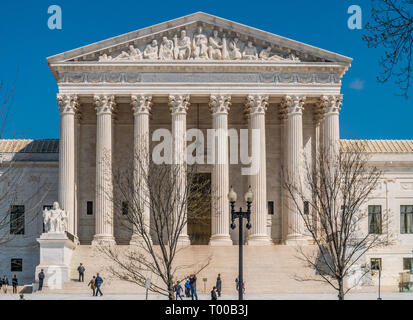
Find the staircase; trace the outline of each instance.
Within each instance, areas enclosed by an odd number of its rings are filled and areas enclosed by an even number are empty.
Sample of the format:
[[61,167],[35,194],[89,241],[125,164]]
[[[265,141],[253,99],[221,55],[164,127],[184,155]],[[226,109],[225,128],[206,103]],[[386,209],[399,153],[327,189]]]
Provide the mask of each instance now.
[[[314,276],[314,272],[307,267],[297,258],[299,254],[297,248],[290,246],[275,245],[264,247],[244,247],[244,280],[246,284],[246,292],[253,294],[293,293],[329,293],[334,292],[331,287],[321,282],[303,281],[296,279],[296,275],[303,277]],[[207,268],[198,274],[197,288],[199,293],[209,293],[215,284],[217,274],[221,272],[222,284],[222,292],[228,294],[235,294],[235,279],[238,273],[238,246],[226,247],[192,246],[184,249],[177,255],[175,265],[184,268],[177,273],[180,278],[192,273],[210,257],[211,261]],[[102,291],[108,294],[143,294],[146,290],[134,284],[118,279],[111,275],[107,268],[113,263],[94,247],[86,245],[81,245],[76,248],[73,254],[71,264],[71,281],[64,284],[63,289],[53,290],[53,293],[92,293],[87,285],[92,276],[99,272],[104,280]],[[81,262],[86,267],[85,282],[81,283],[77,281],[78,277],[77,268]],[[117,250],[129,250],[131,246],[117,246]],[[313,246],[307,246],[305,250],[314,250]],[[157,281],[153,277],[152,281]]]

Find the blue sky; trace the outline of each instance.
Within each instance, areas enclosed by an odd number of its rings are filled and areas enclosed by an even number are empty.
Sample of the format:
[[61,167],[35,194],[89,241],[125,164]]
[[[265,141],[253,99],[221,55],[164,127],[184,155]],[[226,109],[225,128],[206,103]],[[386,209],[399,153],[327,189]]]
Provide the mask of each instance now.
[[[363,26],[370,14],[370,0],[336,1],[319,0],[313,1],[296,0],[282,1],[275,0],[269,1],[214,1],[160,1],[112,0],[88,1],[27,0],[23,1],[0,1],[0,29],[1,39],[0,62],[0,80],[13,81],[17,77],[17,87],[12,116],[7,133],[8,137],[41,138],[59,138],[59,115],[56,104],[57,85],[47,65],[46,58],[62,52],[198,11],[202,11],[341,54],[354,58],[352,68],[344,75],[342,91],[344,95],[344,103],[341,115],[341,138],[380,139],[413,139],[413,93],[410,101],[396,95],[398,88],[391,82],[383,85],[376,82],[380,50],[368,49],[361,39],[364,30],[350,30],[347,25],[349,5],[357,4],[363,9]],[[63,13],[63,30],[49,30],[47,26],[48,15],[47,10],[50,5],[60,5]]]

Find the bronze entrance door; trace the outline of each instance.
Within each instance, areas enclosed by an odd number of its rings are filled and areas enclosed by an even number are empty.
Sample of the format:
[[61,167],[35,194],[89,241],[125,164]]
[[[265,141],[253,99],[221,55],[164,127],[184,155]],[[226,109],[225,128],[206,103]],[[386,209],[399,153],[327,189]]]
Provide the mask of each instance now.
[[189,237],[191,241],[191,245],[208,245],[211,235],[211,173],[195,173],[193,179],[197,187],[202,186],[201,190],[193,191],[198,194],[194,197],[190,196],[188,202],[188,223],[187,228]]

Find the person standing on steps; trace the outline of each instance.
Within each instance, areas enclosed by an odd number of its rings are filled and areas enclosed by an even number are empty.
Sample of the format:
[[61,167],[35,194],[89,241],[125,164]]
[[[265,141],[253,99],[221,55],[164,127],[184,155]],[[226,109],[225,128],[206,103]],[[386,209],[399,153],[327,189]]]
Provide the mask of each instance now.
[[16,294],[17,292],[18,280],[16,274],[14,274],[12,280],[13,294]]
[[218,297],[221,297],[221,291],[222,285],[221,274],[218,274],[218,276],[216,282],[216,286]]
[[78,266],[77,270],[79,274],[79,282],[84,282],[84,275],[85,269],[82,263],[80,263],[79,268]]
[[174,287],[174,291],[176,292],[176,296],[175,300],[178,300],[179,297],[182,301],[183,300],[182,298],[181,291],[183,290],[181,285],[180,285],[178,281]]
[[191,289],[190,283],[190,279],[189,276],[186,280],[185,285],[185,295],[188,299],[189,298],[191,294],[190,295]]
[[212,291],[211,292],[211,300],[218,300],[217,293],[217,287],[214,286]]
[[43,283],[45,276],[44,271],[42,268],[41,271],[38,275],[39,282],[39,286],[38,291],[42,291]]
[[191,293],[191,297],[193,301],[195,296],[195,300],[199,300],[198,299],[196,288],[196,284],[197,278],[195,274],[193,274],[190,278]]
[[103,294],[100,288],[103,282],[103,280],[100,276],[98,272],[95,279],[96,291],[95,297],[96,295],[97,297],[99,293],[101,297],[102,295],[103,297]]
[[88,285],[89,286],[90,286],[93,292],[92,296],[95,296],[96,286],[96,282],[95,284],[96,278],[94,275],[93,277],[90,281]]
[[6,275],[4,275],[2,283],[3,285],[3,290],[4,294],[7,294],[8,286],[9,284],[8,279]]

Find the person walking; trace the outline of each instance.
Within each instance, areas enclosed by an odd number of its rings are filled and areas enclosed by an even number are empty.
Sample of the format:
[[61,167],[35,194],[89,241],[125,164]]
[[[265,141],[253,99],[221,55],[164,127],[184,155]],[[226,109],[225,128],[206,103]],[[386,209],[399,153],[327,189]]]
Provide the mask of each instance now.
[[235,280],[236,286],[236,291],[239,291],[239,281],[238,276]]
[[216,282],[216,286],[218,297],[221,297],[221,291],[222,285],[221,274],[218,274],[218,276]]
[[42,291],[43,283],[45,276],[44,271],[42,268],[40,272],[38,275],[39,282],[39,286],[38,291]]
[[183,291],[183,289],[181,285],[179,283],[178,281],[174,287],[174,290],[176,294],[176,298],[174,299],[178,300],[179,297],[182,301],[183,300],[182,298],[181,291]]
[[196,301],[197,300],[198,300],[197,292],[196,288],[196,284],[197,278],[195,274],[193,274],[190,278],[191,295],[192,300],[194,300],[194,296]]
[[103,280],[100,276],[98,272],[95,279],[95,281],[96,291],[95,296],[98,296],[99,293],[101,297],[102,295],[103,297],[103,294],[100,288],[103,282]]
[[217,293],[217,287],[214,286],[212,291],[211,292],[211,300],[218,300]]
[[93,276],[88,285],[89,286],[90,286],[93,292],[92,296],[95,296],[96,286],[96,282],[95,284],[96,278],[97,277]]
[[188,299],[190,296],[191,287],[190,285],[190,281],[189,276],[186,280],[185,285],[185,295]]
[[80,263],[79,268],[78,266],[77,270],[79,274],[79,282],[84,282],[84,277],[85,269],[82,263]]
[[8,286],[9,284],[8,279],[6,275],[4,275],[2,283],[3,285],[3,290],[4,294],[7,294]]
[[17,292],[18,280],[16,274],[14,274],[12,280],[13,294],[16,294]]

